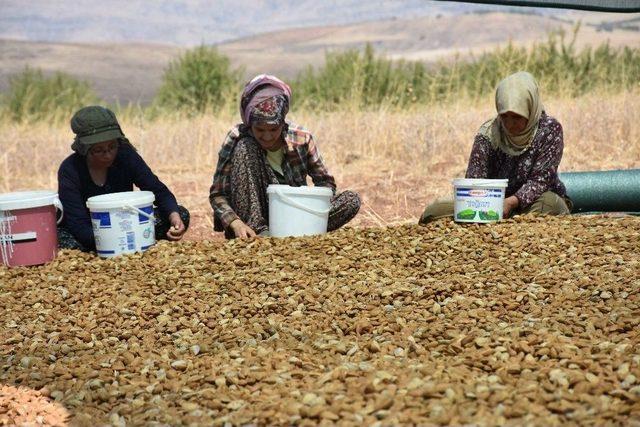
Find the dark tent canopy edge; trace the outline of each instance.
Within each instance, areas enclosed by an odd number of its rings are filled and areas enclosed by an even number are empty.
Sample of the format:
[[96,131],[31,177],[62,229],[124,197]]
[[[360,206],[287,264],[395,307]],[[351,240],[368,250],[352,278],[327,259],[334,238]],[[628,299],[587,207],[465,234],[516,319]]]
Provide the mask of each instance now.
[[556,0],[492,0],[449,0],[458,2],[469,3],[494,4],[498,5],[521,6],[535,7],[562,8],[607,12],[615,12],[636,13],[640,12],[640,0],[608,0],[604,1],[592,0],[564,0],[560,1]]

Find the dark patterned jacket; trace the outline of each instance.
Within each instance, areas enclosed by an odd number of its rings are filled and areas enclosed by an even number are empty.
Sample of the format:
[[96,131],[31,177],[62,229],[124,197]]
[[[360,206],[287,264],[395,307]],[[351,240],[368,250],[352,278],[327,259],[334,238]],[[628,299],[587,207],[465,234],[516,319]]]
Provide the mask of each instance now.
[[101,186],[96,185],[92,180],[85,158],[77,153],[73,153],[61,163],[58,173],[58,194],[64,208],[64,217],[61,225],[67,229],[79,243],[89,250],[95,250],[95,242],[90,213],[85,203],[90,197],[118,192],[132,191],[135,184],[140,190],[153,191],[156,203],[162,216],[166,218],[173,212],[179,212],[176,198],[167,187],[151,170],[139,154],[132,147],[125,145],[120,145],[114,163],[109,167],[105,184]]
[[543,112],[540,119],[538,129],[530,146],[526,151],[518,156],[511,156],[498,149],[494,149],[488,139],[480,134],[476,136],[470,157],[466,174],[468,178],[508,179],[509,181],[505,196],[509,197],[514,195],[518,198],[521,209],[527,208],[546,191],[551,191],[562,197],[566,197],[566,190],[564,184],[559,180],[557,171],[563,152],[563,132],[561,124],[555,119]]

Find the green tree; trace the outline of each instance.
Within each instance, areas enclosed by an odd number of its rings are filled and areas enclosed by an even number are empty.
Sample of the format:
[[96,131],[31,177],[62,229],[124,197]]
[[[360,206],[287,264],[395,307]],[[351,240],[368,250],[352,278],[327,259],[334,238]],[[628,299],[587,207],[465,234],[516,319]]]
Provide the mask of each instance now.
[[240,69],[232,69],[228,58],[218,52],[215,47],[200,46],[186,52],[176,60],[172,61],[165,70],[163,77],[163,82],[156,96],[155,105],[163,110],[174,111],[178,110],[190,113],[203,112],[209,110],[216,111],[228,103],[237,94],[241,73]]

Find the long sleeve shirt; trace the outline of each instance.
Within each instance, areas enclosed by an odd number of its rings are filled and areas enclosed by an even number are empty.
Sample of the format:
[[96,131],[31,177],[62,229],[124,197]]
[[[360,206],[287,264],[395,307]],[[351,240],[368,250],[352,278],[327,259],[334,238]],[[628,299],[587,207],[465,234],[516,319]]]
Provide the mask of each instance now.
[[558,167],[562,157],[563,149],[563,132],[561,124],[554,118],[543,113],[540,119],[538,129],[530,146],[525,152],[517,156],[511,156],[498,149],[493,148],[490,141],[484,136],[480,134],[476,136],[470,157],[466,174],[468,178],[509,179],[505,197],[515,195],[518,199],[521,208],[525,208],[531,205],[546,191],[551,191],[562,197],[566,196],[566,190],[564,185],[558,177]]
[[[314,185],[320,187],[330,187],[335,194],[336,187],[335,180],[329,173],[317,148],[312,134],[302,127],[292,123],[286,123],[284,132],[285,150],[282,168],[285,184],[293,186],[302,186],[307,185],[307,176],[310,176]],[[209,199],[214,212],[216,232],[226,230],[233,221],[238,217],[229,203],[230,196],[232,191],[231,184],[232,163],[231,161],[236,144],[240,139],[248,137],[253,138],[249,130],[243,125],[237,125],[228,132],[219,153],[219,157],[210,192]]]
[[76,153],[72,154],[63,161],[58,171],[58,194],[64,209],[64,218],[62,224],[83,246],[90,250],[95,250],[95,243],[89,210],[86,206],[87,199],[94,196],[118,192],[133,191],[133,184],[141,190],[154,192],[155,202],[161,215],[167,217],[170,213],[178,211],[177,201],[166,185],[159,180],[135,149],[127,145],[121,145],[113,163],[108,169],[106,181],[103,186],[96,185],[91,178],[85,157]]

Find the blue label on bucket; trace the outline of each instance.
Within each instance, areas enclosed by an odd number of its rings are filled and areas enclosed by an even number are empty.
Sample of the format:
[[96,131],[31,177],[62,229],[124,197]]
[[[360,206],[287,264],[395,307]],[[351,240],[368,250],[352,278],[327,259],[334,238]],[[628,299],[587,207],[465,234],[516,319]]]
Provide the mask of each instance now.
[[498,198],[502,197],[503,191],[499,189],[481,189],[461,188],[456,189],[456,196],[461,197],[493,197]]
[[492,194],[480,195],[463,192],[458,192],[457,191],[456,196],[461,197],[467,197],[486,198],[499,198],[503,196],[500,194]]
[[135,233],[133,232],[128,232],[126,233],[127,249],[130,250],[135,250],[136,246],[135,245]]
[[99,222],[99,228],[111,228],[111,224],[109,212],[91,212],[91,219],[94,220],[98,220]]
[[[142,211],[148,214],[152,215],[153,213],[153,206],[151,205],[139,208]],[[149,222],[149,218],[143,215],[139,214],[138,213],[139,223],[140,224],[145,224]]]
[[462,188],[458,188],[457,191],[462,192],[481,191],[494,194],[501,194],[503,190],[499,189],[480,189]]

